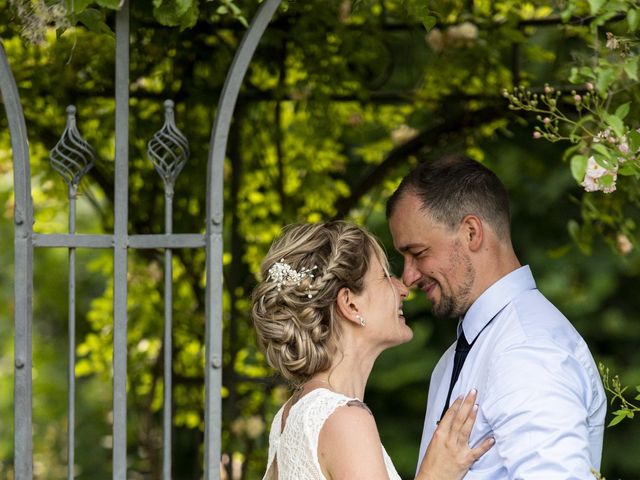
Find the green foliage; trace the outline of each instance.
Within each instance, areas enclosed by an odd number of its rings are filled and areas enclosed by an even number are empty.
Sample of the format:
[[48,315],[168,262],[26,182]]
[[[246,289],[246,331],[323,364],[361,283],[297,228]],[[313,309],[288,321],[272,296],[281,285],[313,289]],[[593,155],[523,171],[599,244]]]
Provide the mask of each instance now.
[[[23,27],[23,37],[35,43],[41,43],[45,40],[44,33],[52,23],[60,34],[79,23],[91,31],[97,33],[114,35],[107,19],[110,12],[119,10],[125,0],[8,0],[17,13],[17,17]],[[202,9],[215,18],[230,17],[236,20],[247,28],[248,24],[242,9],[235,0],[146,0],[140,3],[142,8],[152,14],[156,21],[161,25],[185,29],[195,27]]]
[[[633,419],[636,413],[640,412],[640,405],[633,403],[625,398],[625,393],[629,388],[622,385],[620,380],[617,375],[610,377],[609,369],[601,363],[599,366],[600,373],[603,379],[604,387],[611,395],[611,406],[618,402],[618,409],[613,412],[614,418],[609,422],[608,426],[612,426],[616,425],[625,419]],[[637,402],[640,401],[640,384],[635,388],[637,393],[633,400]]]
[[[635,120],[638,96],[637,83],[638,77],[637,2],[593,0],[589,2],[589,12],[592,16],[586,26],[592,34],[592,56],[583,58],[581,66],[572,66],[567,79],[582,91],[572,90],[569,95],[547,84],[539,93],[523,87],[515,87],[512,92],[505,90],[504,95],[508,100],[510,109],[535,113],[540,126],[536,126],[532,136],[537,139],[545,139],[552,142],[567,141],[574,145],[567,147],[564,157],[569,162],[572,175],[587,192],[601,192],[605,193],[583,196],[580,224],[572,220],[569,225],[569,231],[576,242],[585,253],[589,253],[595,235],[603,235],[613,248],[625,253],[637,240],[635,217],[640,206],[640,124]],[[625,35],[606,31],[606,43],[599,33],[606,22],[624,13],[626,17]],[[579,3],[570,2],[564,13],[574,14],[579,11]]]
[[[506,183],[513,203],[514,240],[521,260],[533,267],[539,286],[575,324],[597,357],[633,384],[640,383],[638,279],[637,211],[619,200],[638,183],[619,171],[614,194],[584,192],[577,184],[585,167],[586,152],[567,150],[579,143],[535,141],[521,117],[513,117],[500,92],[518,79],[530,89],[566,83],[575,67],[576,93],[585,98],[586,67],[593,58],[593,33],[589,25],[536,25],[554,15],[589,15],[588,2],[566,2],[566,10],[555,9],[547,2],[445,2],[426,12],[423,1],[314,0],[285,2],[261,42],[243,85],[230,136],[224,172],[225,195],[223,325],[223,452],[243,470],[243,478],[259,478],[264,470],[269,422],[290,391],[267,366],[256,343],[249,313],[249,299],[263,255],[283,224],[345,216],[365,225],[382,238],[396,271],[399,267],[384,219],[384,201],[412,165],[454,151],[467,153],[493,168]],[[258,1],[140,1],[132,2],[131,60],[130,233],[163,233],[163,185],[146,156],[146,143],[162,123],[164,98],[175,99],[177,124],[189,139],[192,155],[175,185],[174,232],[203,232],[206,161],[215,106],[228,68],[245,29],[241,18],[251,18]],[[98,162],[81,188],[79,233],[96,233],[113,231],[114,46],[111,32],[115,4],[75,0],[75,17],[41,17],[39,45],[22,41],[23,24],[3,18],[0,32],[19,86],[29,130],[37,233],[66,231],[66,188],[48,164],[47,154],[64,127],[64,108],[71,102],[78,107],[78,127],[98,152]],[[129,258],[128,403],[130,478],[160,478],[161,448],[163,285],[162,251],[132,251]],[[372,374],[365,399],[374,411],[384,443],[404,477],[414,474],[429,375],[441,352],[451,344],[456,326],[429,318],[425,298],[414,293],[403,309],[416,334],[413,343],[383,353]],[[86,255],[77,267],[81,282],[76,374],[83,421],[78,426],[77,470],[101,478],[109,478],[112,326],[112,259],[109,251]],[[174,477],[199,478],[202,461],[204,320],[204,252],[198,249],[174,251]],[[34,354],[39,373],[34,383],[39,400],[37,430],[39,460],[51,468],[41,478],[58,478],[65,461],[64,378],[66,359],[66,256],[64,252],[38,248]],[[600,59],[616,69],[613,77],[600,72],[589,105],[612,132],[632,137],[637,114],[632,65],[602,44]],[[636,421],[617,424],[605,442],[603,470],[611,478],[636,478],[640,464],[619,452],[640,439]],[[0,129],[0,231],[3,239],[11,237],[12,197],[7,128]],[[11,419],[11,323],[1,321],[0,414]],[[4,248],[0,272],[0,317],[11,318],[11,262]],[[637,24],[637,14],[601,26],[623,44],[635,49],[628,27]],[[10,476],[11,432],[0,424],[0,476]],[[582,102],[582,111],[562,94],[557,106],[572,123],[590,115]],[[610,241],[627,255],[611,255],[599,232],[611,232]],[[616,162],[612,143],[599,142],[607,151],[591,153]],[[519,71],[512,68],[513,49],[519,50]],[[606,15],[609,3],[601,4],[596,15]],[[61,446],[46,457],[46,445]],[[557,134],[568,136],[560,119]],[[573,137],[584,137],[580,124]]]

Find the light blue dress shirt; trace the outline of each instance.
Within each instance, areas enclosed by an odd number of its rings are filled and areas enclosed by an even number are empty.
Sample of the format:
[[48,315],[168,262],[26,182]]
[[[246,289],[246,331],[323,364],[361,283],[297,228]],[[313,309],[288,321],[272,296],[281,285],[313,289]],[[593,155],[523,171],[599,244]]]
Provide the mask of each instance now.
[[[529,267],[523,266],[499,280],[484,292],[469,309],[458,328],[463,330],[469,343],[478,337],[467,357],[451,396],[451,404],[460,395],[477,388],[479,412],[469,443],[473,446],[488,435],[495,436],[496,444],[472,466],[465,479],[587,480],[594,478],[590,470],[600,468],[606,404],[606,398],[598,370],[586,344],[574,327],[537,289]],[[442,356],[432,374],[419,457],[421,462],[441,415],[450,383],[455,347],[455,342]]]

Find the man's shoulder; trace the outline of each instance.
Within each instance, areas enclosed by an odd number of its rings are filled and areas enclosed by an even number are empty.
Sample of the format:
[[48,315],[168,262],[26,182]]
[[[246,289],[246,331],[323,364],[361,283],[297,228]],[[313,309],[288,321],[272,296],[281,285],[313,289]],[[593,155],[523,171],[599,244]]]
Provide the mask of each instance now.
[[497,317],[495,334],[506,341],[502,343],[504,348],[513,343],[545,343],[549,341],[563,344],[568,343],[573,344],[581,338],[578,332],[564,314],[537,289],[524,292],[507,305]]

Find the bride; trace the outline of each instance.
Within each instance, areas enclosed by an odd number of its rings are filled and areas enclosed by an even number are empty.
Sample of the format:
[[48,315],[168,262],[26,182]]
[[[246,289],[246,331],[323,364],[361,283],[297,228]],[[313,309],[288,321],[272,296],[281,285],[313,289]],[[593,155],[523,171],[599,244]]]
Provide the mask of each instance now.
[[[375,238],[360,227],[344,222],[290,225],[273,244],[261,267],[263,281],[256,286],[252,298],[252,315],[258,338],[269,364],[297,388],[275,417],[270,430],[268,463],[264,479],[299,480],[332,479],[401,479],[381,443],[373,415],[363,401],[366,383],[375,360],[384,349],[410,341],[413,334],[405,322],[402,307],[408,289],[389,273],[385,254]],[[469,437],[476,415],[476,392],[472,390],[467,396],[456,400],[441,421],[415,478],[422,480],[461,480],[472,464],[493,445],[493,438],[487,438],[474,448],[469,447]]]

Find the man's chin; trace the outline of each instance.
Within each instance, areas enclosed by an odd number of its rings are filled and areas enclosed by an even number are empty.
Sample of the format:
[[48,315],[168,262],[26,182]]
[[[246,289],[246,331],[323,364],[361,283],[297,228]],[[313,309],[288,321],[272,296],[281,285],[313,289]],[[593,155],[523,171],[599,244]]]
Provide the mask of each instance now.
[[431,312],[433,316],[439,319],[443,319],[458,318],[460,315],[456,315],[452,308],[445,308],[439,303],[432,302]]

